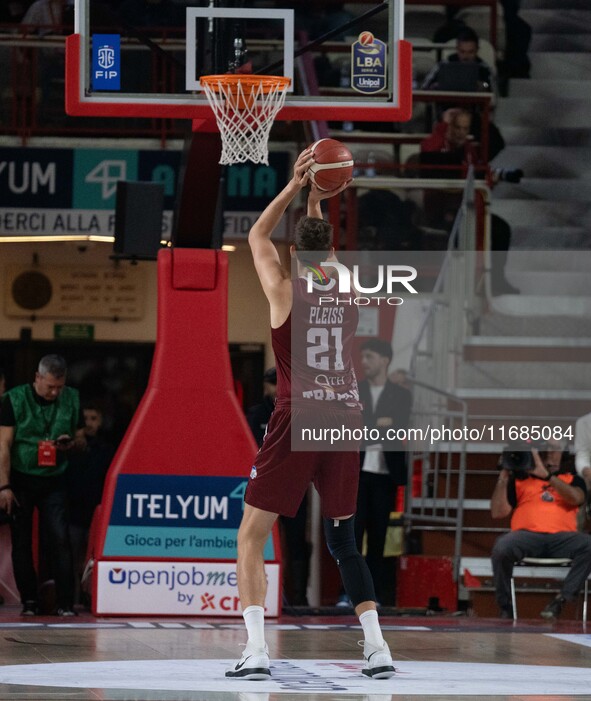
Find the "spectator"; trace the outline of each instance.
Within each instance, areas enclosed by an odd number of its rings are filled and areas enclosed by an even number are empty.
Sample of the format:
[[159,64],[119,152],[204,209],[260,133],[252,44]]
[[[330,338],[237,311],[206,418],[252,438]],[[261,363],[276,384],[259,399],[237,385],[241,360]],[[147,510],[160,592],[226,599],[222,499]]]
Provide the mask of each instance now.
[[33,383],[15,387],[8,391],[3,399],[0,415],[0,508],[14,515],[11,525],[13,570],[23,606],[22,615],[35,615],[38,611],[38,585],[33,556],[33,510],[38,508],[40,528],[50,551],[48,560],[52,563],[56,588],[57,614],[61,616],[73,616],[73,577],[72,560],[67,521],[67,498],[64,474],[68,464],[67,453],[74,448],[83,448],[85,443],[78,391],[66,386],[66,362],[58,355],[47,355],[41,359]]
[[122,20],[135,28],[144,27],[184,27],[185,23],[184,9],[171,0],[124,0],[119,9],[119,15]]
[[103,420],[102,410],[95,404],[87,403],[83,409],[86,446],[84,450],[74,453],[70,458],[66,474],[69,514],[69,532],[72,549],[74,572],[74,603],[82,603],[80,587],[81,579],[85,567],[89,533],[94,511],[101,502],[105,478],[115,451],[113,446],[105,440],[102,432]]
[[[421,169],[421,176],[431,178],[452,178],[465,177],[468,164],[477,165],[479,161],[478,154],[470,136],[472,115],[467,110],[452,107],[444,112],[441,121],[435,124],[432,134],[421,142],[420,164],[427,167]],[[425,190],[424,205],[427,226],[450,231],[461,201],[461,194],[443,190]],[[457,166],[453,170],[433,167],[434,166]]]
[[[308,499],[304,497],[295,517],[279,516],[280,525],[284,536],[286,552],[283,557],[284,573],[284,581],[288,602],[293,606],[308,606],[307,591],[309,572],[309,562],[311,551],[311,545],[306,538],[306,530],[308,510]],[[277,386],[277,375],[276,370],[273,366],[264,373],[263,382],[263,402],[250,408],[247,413],[247,420],[259,447],[261,447],[265,436],[268,423],[274,408]]]
[[358,198],[358,217],[361,224],[359,229],[358,240],[359,246],[364,250],[422,250],[422,233],[420,229],[415,223],[415,204],[409,200],[404,201],[395,193],[387,190],[371,189]]
[[[443,113],[442,120],[434,125],[432,134],[421,142],[421,153],[431,153],[435,152],[448,154],[449,165],[466,165],[471,164],[476,165],[480,160],[478,152],[471,138],[472,126],[472,114],[467,110],[460,108],[450,108]],[[454,175],[444,175],[444,177],[458,177]]]
[[259,404],[252,406],[247,412],[247,420],[258,446],[261,447],[266,431],[267,425],[273,411],[275,403],[277,380],[276,368],[272,367],[265,371],[263,378],[263,401]]
[[[398,487],[407,483],[406,459],[403,442],[384,439],[377,442],[367,443],[361,448],[360,459],[361,469],[355,522],[356,538],[360,551],[365,531],[367,535],[367,548],[366,561],[373,578],[378,600],[384,596],[383,569],[383,554],[390,514],[395,506]],[[387,341],[375,338],[365,341],[361,346],[361,364],[366,378],[359,383],[359,389],[364,425],[369,429],[379,429],[383,434],[389,429],[408,428],[412,397],[409,390],[390,381],[386,374],[392,358],[392,347]]]
[[27,3],[23,0],[6,0],[0,7],[0,24],[17,24],[21,22],[27,8]]
[[72,24],[73,18],[73,3],[68,0],[36,0],[29,8],[22,19],[22,25],[29,25],[37,27],[36,34],[43,36],[49,34],[61,33],[63,25]]
[[[426,77],[422,85],[422,89],[443,90],[452,90],[462,92],[490,92],[493,97],[493,106],[497,92],[495,76],[491,67],[478,56],[479,46],[479,37],[471,28],[466,27],[458,33],[456,40],[456,53],[450,55],[446,61],[439,62]],[[443,81],[442,68],[446,64],[459,65],[457,64],[477,65],[477,79],[471,84],[469,80],[461,87],[448,85]],[[488,128],[488,160],[492,160],[505,147],[505,142],[498,128],[491,119]],[[472,126],[474,135],[477,141],[481,141],[481,120],[480,113],[474,108]]]
[[578,419],[575,426],[575,458],[576,470],[585,480],[588,490],[591,490],[591,412]]
[[541,616],[548,619],[558,617],[565,602],[574,598],[591,572],[591,536],[577,532],[577,510],[584,503],[586,495],[586,485],[581,477],[566,471],[561,465],[562,452],[555,445],[549,445],[545,452],[541,453],[532,448],[533,468],[529,471],[508,468],[513,466],[504,462],[491,498],[491,514],[494,519],[504,518],[512,514],[511,531],[496,540],[492,553],[493,575],[497,601],[502,618],[513,618],[510,594],[510,581],[514,563],[525,557],[559,557],[572,559],[572,564],[559,593],[541,612]]
[[478,56],[479,46],[479,38],[475,31],[465,25],[458,33],[456,37],[456,53],[451,54],[446,61],[442,61],[437,64],[425,78],[422,85],[422,89],[442,89],[440,82],[441,66],[446,63],[475,63],[478,67],[478,80],[474,87],[478,92],[495,92],[495,83],[494,74],[492,68]]
[[529,78],[531,65],[528,54],[532,33],[531,26],[519,16],[521,0],[500,0],[503,7],[506,39],[504,60],[499,63],[499,70],[503,79],[516,78]]
[[[330,38],[334,41],[345,41],[346,35],[355,33],[355,28],[350,28],[343,33],[336,32],[354,18],[354,15],[345,7],[345,3],[337,3],[333,2],[328,7],[324,7],[319,3],[310,3],[304,12],[296,12],[296,32],[305,32],[309,40],[315,39],[329,32],[335,31],[336,33]],[[287,5],[297,10],[303,9],[300,2],[291,2]]]
[[586,513],[581,513],[581,528],[585,529],[585,518],[591,521],[591,413],[585,415],[577,420],[575,428],[575,464],[577,473],[584,479],[587,487],[587,494]]
[[[468,164],[478,164],[477,153],[469,137],[472,114],[463,109],[449,109],[444,113],[442,121],[436,124],[431,135],[421,142],[421,164],[429,167],[422,170],[423,177],[458,177],[457,173],[450,169],[431,170],[431,165],[456,166],[462,176]],[[494,253],[491,274],[492,295],[511,294],[518,294],[519,290],[509,283],[505,276],[505,267],[511,242],[511,228],[505,220],[494,213],[491,217],[491,249]],[[429,226],[450,231],[461,201],[461,193],[433,189],[425,191],[424,204],[426,220]]]

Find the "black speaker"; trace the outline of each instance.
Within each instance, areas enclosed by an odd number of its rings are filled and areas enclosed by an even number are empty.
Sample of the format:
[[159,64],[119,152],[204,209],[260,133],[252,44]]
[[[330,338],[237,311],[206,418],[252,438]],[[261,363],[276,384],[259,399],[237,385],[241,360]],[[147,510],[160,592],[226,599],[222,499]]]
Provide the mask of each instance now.
[[159,183],[145,182],[119,181],[117,184],[116,199],[114,252],[120,256],[147,259],[155,259],[158,251],[161,247],[164,197],[164,185]]

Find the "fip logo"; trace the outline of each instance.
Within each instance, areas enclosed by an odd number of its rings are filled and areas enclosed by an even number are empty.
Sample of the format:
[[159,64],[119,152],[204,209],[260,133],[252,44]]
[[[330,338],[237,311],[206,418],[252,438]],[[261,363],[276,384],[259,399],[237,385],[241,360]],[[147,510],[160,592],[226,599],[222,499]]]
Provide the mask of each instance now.
[[99,46],[98,51],[98,63],[99,67],[105,70],[114,68],[115,62],[115,51],[113,47],[108,45]]
[[93,90],[120,90],[120,68],[121,64],[120,55],[120,35],[113,35],[95,34],[92,38],[92,86]]

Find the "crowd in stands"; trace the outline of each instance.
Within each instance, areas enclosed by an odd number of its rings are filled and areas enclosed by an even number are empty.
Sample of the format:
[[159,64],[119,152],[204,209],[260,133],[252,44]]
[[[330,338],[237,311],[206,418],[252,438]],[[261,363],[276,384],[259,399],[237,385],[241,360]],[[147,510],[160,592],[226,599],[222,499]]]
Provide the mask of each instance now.
[[[473,104],[435,101],[428,106],[422,131],[433,132],[420,144],[419,169],[414,172],[424,178],[464,177],[470,164],[479,166],[479,177],[484,177],[488,163],[504,149],[505,140],[493,117],[498,97],[506,92],[507,81],[513,77],[528,77],[530,64],[527,55],[531,32],[528,26],[519,16],[519,0],[503,0],[506,33],[504,50],[491,65],[480,56],[482,38],[462,20],[457,7],[447,6],[441,25],[432,35],[433,42],[455,42],[454,51],[433,65],[426,75],[415,74],[415,85],[423,90],[462,93],[489,93],[491,97],[488,108],[476,100]],[[367,218],[359,217],[363,227],[359,239],[365,246],[382,248],[391,246],[411,249],[423,245],[420,225],[449,232],[458,197],[447,197],[445,202],[431,201],[426,195],[423,216],[418,216],[415,205],[401,202],[393,193],[376,210],[374,201]],[[96,24],[139,28],[148,26],[165,28],[184,25],[184,2],[172,0],[92,0],[90,7]],[[66,33],[73,20],[73,0],[8,0],[0,6],[0,24],[18,24],[39,35],[50,33],[53,27]],[[300,38],[312,40],[334,31],[331,41],[349,40],[358,27],[347,25],[354,17],[347,3],[313,4],[301,13],[301,3],[290,3],[298,9],[295,29]],[[320,87],[347,87],[349,78],[348,53],[338,58],[318,51],[314,58]],[[55,78],[63,74],[63,62],[46,60],[38,71],[44,86],[39,90],[40,101],[46,101],[52,85],[59,89],[63,82]],[[505,252],[510,244],[511,230],[510,222],[494,221],[491,247]],[[353,139],[355,130],[393,132],[410,129],[395,123],[385,124],[348,123]],[[150,80],[149,57],[140,52],[133,60],[149,62],[138,72],[143,82],[139,87],[129,75],[124,78],[135,91],[149,92],[151,88],[143,83]],[[495,287],[499,293],[516,292],[503,278]],[[381,232],[385,221],[393,222],[386,237]],[[415,116],[410,128],[421,129]],[[442,166],[457,166],[456,171],[442,170]],[[375,225],[371,219],[377,210],[380,214]],[[444,195],[433,195],[435,201]]]

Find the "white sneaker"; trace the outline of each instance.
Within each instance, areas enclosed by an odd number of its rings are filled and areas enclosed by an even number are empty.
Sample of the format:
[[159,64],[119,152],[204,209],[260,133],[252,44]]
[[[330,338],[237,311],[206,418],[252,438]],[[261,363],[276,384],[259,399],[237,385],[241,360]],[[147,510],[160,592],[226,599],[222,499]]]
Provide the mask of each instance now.
[[270,679],[271,675],[270,670],[270,663],[268,651],[268,647],[260,648],[252,648],[247,645],[239,661],[231,668],[226,671],[225,676],[231,678],[239,678],[245,680],[265,680]]
[[386,679],[390,678],[396,674],[388,644],[385,641],[382,647],[376,647],[367,642],[361,641],[359,644],[364,646],[364,658],[365,664],[362,673],[367,676],[374,679]]

